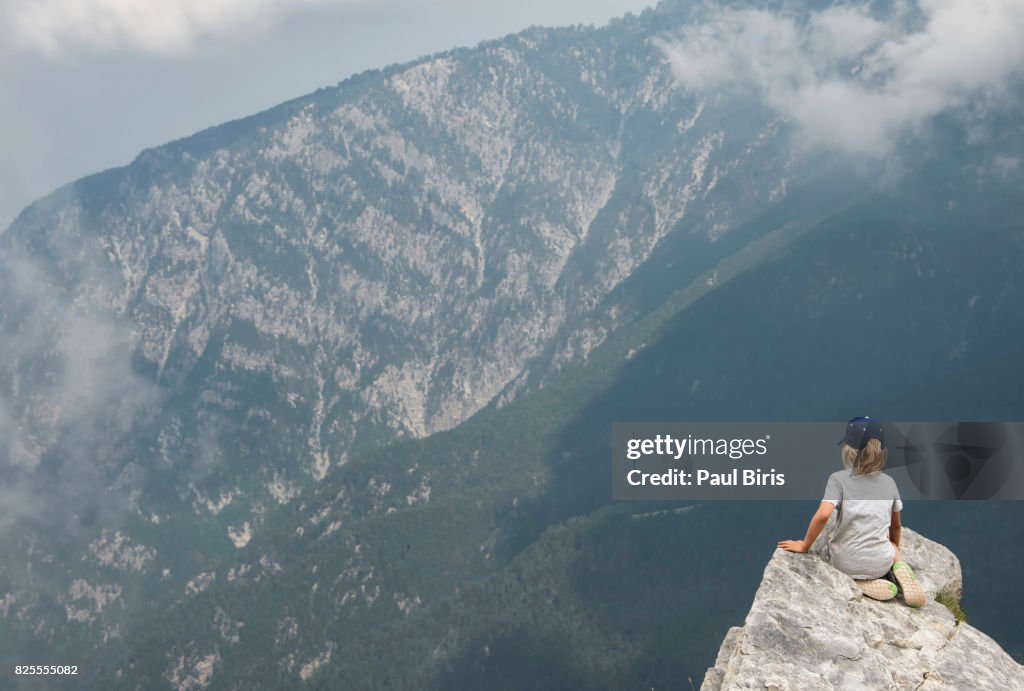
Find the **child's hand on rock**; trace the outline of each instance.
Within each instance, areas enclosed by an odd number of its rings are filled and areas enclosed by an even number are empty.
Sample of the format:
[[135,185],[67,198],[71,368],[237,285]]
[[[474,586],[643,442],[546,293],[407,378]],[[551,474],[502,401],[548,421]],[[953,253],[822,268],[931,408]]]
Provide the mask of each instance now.
[[807,553],[809,549],[804,540],[783,540],[778,543],[778,548],[791,552],[798,553]]

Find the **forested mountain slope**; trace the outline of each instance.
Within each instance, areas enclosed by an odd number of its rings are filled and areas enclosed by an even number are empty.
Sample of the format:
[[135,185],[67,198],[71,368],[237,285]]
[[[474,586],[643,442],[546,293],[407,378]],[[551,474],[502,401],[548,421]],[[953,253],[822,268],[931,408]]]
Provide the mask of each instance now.
[[[772,538],[800,530],[806,507],[721,504],[676,513],[663,507],[610,506],[610,422],[625,419],[843,419],[866,410],[885,419],[1014,419],[1024,412],[1021,171],[1022,133],[1017,106],[936,119],[925,145],[904,145],[881,176],[840,157],[796,153],[786,123],[757,103],[701,96],[678,86],[659,41],[692,20],[690,3],[670,2],[600,28],[539,29],[363,74],[260,114],[143,153],[131,165],[78,181],[31,206],[0,237],[0,527],[0,632],[18,654],[40,650],[94,661],[96,687],[209,684],[225,688],[280,687],[303,681],[327,687],[629,686],[677,686],[680,668],[700,678],[726,628],[746,611]],[[1020,561],[1016,552],[995,559],[990,545],[1014,542],[1020,509],[1016,506],[916,507],[907,522],[955,549],[963,561],[977,623],[1015,655],[1024,645],[1001,603],[1017,600],[1000,575]]]

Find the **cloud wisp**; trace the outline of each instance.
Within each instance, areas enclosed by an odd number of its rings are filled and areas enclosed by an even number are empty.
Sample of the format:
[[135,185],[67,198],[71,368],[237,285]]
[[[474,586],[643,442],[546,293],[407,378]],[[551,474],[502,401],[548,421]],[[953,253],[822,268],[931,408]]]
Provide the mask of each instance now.
[[161,0],[157,2],[150,0],[0,0],[0,16],[7,28],[7,40],[19,49],[52,55],[82,48],[103,51],[123,49],[165,55],[183,54],[194,49],[198,41],[207,36],[228,35],[261,29],[290,12],[313,5],[345,2],[353,0]]
[[897,3],[885,14],[873,13],[865,3],[842,3],[824,10],[808,12],[795,9],[709,9],[703,21],[683,29],[674,39],[659,42],[680,85],[689,91],[708,93],[754,93],[766,106],[796,127],[799,144],[812,149],[828,149],[858,157],[881,158],[890,153],[901,139],[916,132],[938,115],[999,92],[1011,77],[1024,71],[1024,4],[1018,0],[912,0]]
[[[137,373],[131,363],[132,332],[129,325],[84,299],[75,298],[76,287],[61,282],[68,275],[77,275],[100,296],[110,289],[92,252],[66,238],[51,238],[48,249],[53,252],[55,270],[11,242],[4,243],[0,260],[0,350],[6,356],[0,367],[0,534],[25,517],[49,527],[66,530],[84,507],[109,497],[110,476],[123,460],[117,446],[134,425],[157,411],[160,394],[157,385]],[[47,457],[50,467],[42,468]]]

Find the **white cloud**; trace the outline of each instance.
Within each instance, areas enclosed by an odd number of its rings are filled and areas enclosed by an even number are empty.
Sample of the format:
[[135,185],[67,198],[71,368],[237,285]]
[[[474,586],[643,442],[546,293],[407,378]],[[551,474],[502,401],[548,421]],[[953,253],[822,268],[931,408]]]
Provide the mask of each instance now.
[[98,50],[128,49],[161,54],[188,53],[201,37],[236,33],[260,28],[289,12],[307,6],[345,0],[0,0],[0,18],[6,26],[7,39],[19,49],[54,54],[83,47]]
[[1020,0],[913,0],[898,3],[887,16],[873,16],[864,4],[842,4],[817,12],[711,9],[705,22],[683,29],[677,40],[661,42],[681,86],[692,91],[753,91],[770,108],[796,126],[802,145],[823,147],[858,156],[880,157],[889,153],[900,138],[915,131],[936,116],[1004,85],[1008,78],[1024,69],[1024,3]]

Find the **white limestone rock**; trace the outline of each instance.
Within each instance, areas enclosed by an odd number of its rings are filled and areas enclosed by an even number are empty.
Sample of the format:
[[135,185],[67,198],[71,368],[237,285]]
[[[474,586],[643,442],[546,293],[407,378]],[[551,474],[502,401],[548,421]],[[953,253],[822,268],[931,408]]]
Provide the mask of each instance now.
[[882,603],[864,597],[851,579],[822,560],[820,550],[805,556],[777,550],[765,569],[763,579],[743,626],[729,629],[714,666],[707,671],[701,690],[722,691],[737,689],[801,690],[866,689],[930,690],[949,689],[1024,689],[1024,669],[984,633],[965,623],[958,624],[950,611],[933,598],[940,592],[959,598],[963,586],[959,561],[948,549],[905,528],[901,547],[905,560],[912,566],[930,598],[922,609],[911,609],[899,598]]

